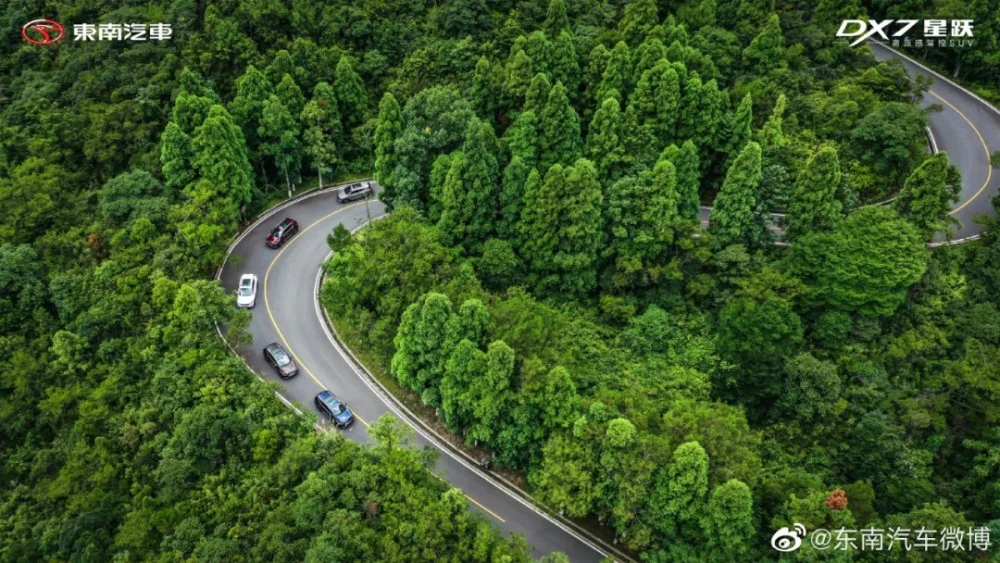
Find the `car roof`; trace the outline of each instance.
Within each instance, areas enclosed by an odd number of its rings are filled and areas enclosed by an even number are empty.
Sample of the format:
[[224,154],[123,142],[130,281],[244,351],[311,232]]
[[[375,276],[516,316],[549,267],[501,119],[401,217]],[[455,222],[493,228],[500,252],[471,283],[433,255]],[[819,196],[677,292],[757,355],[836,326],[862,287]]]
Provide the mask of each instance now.
[[318,394],[318,398],[323,401],[330,404],[340,403],[341,402],[333,393],[328,390],[324,390]]

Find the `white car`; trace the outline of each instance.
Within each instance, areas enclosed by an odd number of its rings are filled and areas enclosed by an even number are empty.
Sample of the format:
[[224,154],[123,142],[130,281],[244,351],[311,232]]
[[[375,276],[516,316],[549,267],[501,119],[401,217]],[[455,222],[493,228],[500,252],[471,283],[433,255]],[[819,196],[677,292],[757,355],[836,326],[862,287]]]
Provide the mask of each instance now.
[[258,280],[256,275],[247,273],[241,276],[237,293],[237,307],[252,309],[255,305],[256,296],[257,290]]

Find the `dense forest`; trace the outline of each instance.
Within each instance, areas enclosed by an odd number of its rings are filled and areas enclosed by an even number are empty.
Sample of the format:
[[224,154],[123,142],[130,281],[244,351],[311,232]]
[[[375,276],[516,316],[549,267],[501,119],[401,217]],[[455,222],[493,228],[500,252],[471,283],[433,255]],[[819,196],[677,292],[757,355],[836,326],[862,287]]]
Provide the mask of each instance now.
[[[464,498],[425,471],[433,457],[409,447],[407,429],[390,417],[373,426],[370,447],[314,433],[310,420],[287,411],[218,338],[216,323],[226,323],[231,344],[245,341],[246,316],[211,278],[239,227],[293,190],[347,176],[375,174],[392,216],[336,245],[323,301],[354,343],[369,350],[393,377],[434,408],[455,435],[492,450],[496,466],[519,472],[540,502],[571,517],[594,517],[646,561],[753,560],[774,556],[766,541],[777,526],[989,526],[999,534],[1000,240],[992,230],[975,246],[927,251],[924,244],[946,221],[959,179],[946,154],[928,155],[923,135],[927,115],[914,104],[927,85],[832,36],[844,17],[975,17],[978,49],[935,52],[933,63],[981,85],[1000,74],[997,1],[913,3],[757,0],[621,1],[440,0],[67,2],[51,0],[0,6],[9,29],[44,16],[64,23],[170,22],[173,39],[154,42],[106,41],[30,45],[11,32],[0,43],[0,561],[529,561],[530,548],[468,511]],[[701,204],[714,204],[707,232],[697,221]]]

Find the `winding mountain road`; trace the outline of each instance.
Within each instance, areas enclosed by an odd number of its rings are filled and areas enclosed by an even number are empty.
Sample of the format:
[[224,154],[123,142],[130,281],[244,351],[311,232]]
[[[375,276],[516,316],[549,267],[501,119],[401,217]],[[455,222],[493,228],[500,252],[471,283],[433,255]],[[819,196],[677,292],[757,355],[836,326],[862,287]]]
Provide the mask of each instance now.
[[[450,449],[415,421],[360,370],[327,330],[317,299],[320,265],[330,253],[325,238],[338,223],[352,230],[366,223],[368,216],[365,203],[339,204],[333,191],[323,190],[289,202],[268,213],[238,238],[218,275],[225,290],[234,291],[242,272],[257,273],[261,285],[249,330],[253,336],[253,345],[237,351],[254,371],[266,380],[282,382],[281,396],[304,410],[315,412],[312,399],[322,389],[330,389],[349,404],[360,422],[344,433],[355,442],[367,442],[367,425],[389,411],[415,427],[419,446],[429,445],[442,451],[435,473],[465,493],[474,509],[481,511],[506,531],[524,535],[539,557],[554,551],[564,551],[573,562],[599,561],[608,550],[600,542],[558,519],[548,516],[470,461]],[[963,173],[962,196],[952,213],[964,224],[953,237],[959,239],[976,236],[980,229],[971,219],[977,215],[993,215],[991,199],[998,191],[1000,176],[989,168],[989,153],[1000,149],[1000,113],[970,93],[937,75],[935,82],[924,99],[924,105],[939,103],[945,110],[930,115],[930,128],[939,150],[944,150]],[[283,344],[300,365],[301,373],[290,381],[280,381],[262,358],[261,348],[272,341]],[[301,230],[282,248],[276,251],[263,245],[267,232],[285,216],[297,219]],[[882,45],[870,44],[879,60],[899,55]],[[936,74],[905,58],[904,64],[910,73]],[[384,215],[384,209],[378,201],[368,203],[372,218]]]

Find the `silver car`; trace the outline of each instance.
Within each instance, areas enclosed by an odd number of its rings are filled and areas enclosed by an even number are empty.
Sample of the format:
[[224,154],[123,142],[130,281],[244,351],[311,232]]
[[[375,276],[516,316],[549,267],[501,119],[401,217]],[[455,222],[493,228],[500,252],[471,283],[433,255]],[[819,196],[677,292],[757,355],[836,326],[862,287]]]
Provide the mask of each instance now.
[[340,203],[344,203],[369,197],[372,193],[372,189],[369,182],[361,182],[351,184],[340,189],[337,195],[337,198]]
[[255,305],[258,282],[257,275],[248,273],[242,275],[240,279],[239,286],[237,290],[237,307],[244,308],[252,309]]

